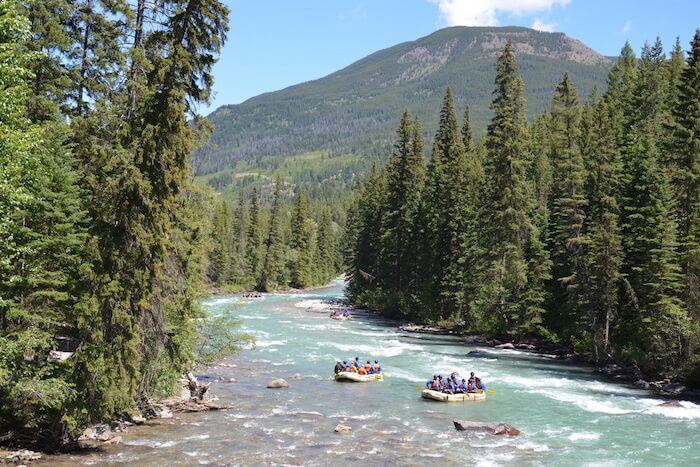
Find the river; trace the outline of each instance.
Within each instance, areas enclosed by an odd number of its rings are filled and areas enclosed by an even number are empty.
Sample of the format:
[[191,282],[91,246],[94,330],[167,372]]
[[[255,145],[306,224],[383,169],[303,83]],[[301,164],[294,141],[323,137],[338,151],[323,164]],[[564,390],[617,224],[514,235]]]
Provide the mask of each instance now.
[[[334,286],[302,294],[269,294],[258,300],[244,301],[238,296],[215,296],[203,303],[214,314],[232,308],[244,321],[243,330],[256,337],[257,346],[201,373],[200,377],[212,380],[212,390],[219,398],[219,403],[233,405],[231,410],[196,414],[179,414],[173,419],[156,420],[122,434],[123,442],[96,452],[58,456],[48,460],[53,465],[330,465],[492,465],[519,466],[700,465],[700,406],[683,400],[682,407],[658,407],[662,400],[649,393],[605,380],[587,367],[562,363],[553,356],[487,348],[479,357],[466,355],[476,347],[465,344],[459,337],[404,333],[391,324],[373,316],[357,315],[353,321],[331,321],[322,301],[343,296],[343,282],[335,281]],[[419,387],[435,373],[450,374],[453,370],[467,376],[473,370],[495,393],[483,401],[450,404],[421,400]],[[363,360],[378,358],[388,375],[383,382],[363,384],[337,383],[331,378],[334,361],[358,356]],[[509,423],[524,432],[516,438],[454,431],[452,419]],[[265,389],[267,382],[282,377],[291,383],[288,389]],[[334,433],[338,423],[353,428],[349,434]],[[303,377],[297,381],[289,377],[298,373]],[[220,379],[237,378],[237,382],[224,382]]]

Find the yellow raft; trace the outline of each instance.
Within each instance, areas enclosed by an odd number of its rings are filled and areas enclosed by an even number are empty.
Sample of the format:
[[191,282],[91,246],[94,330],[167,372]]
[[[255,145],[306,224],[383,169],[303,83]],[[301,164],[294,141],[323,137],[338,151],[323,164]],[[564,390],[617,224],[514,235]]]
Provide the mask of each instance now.
[[486,398],[486,392],[463,393],[451,394],[429,389],[423,389],[421,394],[423,398],[446,402],[459,402],[477,400],[482,400]]
[[383,381],[383,377],[382,373],[362,375],[355,372],[351,372],[343,371],[335,374],[335,380],[338,381],[363,382]]

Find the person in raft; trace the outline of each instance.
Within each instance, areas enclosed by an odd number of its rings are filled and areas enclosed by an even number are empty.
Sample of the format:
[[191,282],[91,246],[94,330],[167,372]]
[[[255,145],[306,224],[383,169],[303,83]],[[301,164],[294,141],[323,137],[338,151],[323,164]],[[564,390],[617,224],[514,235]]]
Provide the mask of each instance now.
[[369,372],[371,366],[369,361],[367,361],[365,365],[358,368],[358,374],[367,375]]
[[350,316],[350,310],[348,309],[346,309],[344,313],[344,317],[349,318]]
[[369,374],[378,374],[382,373],[382,371],[381,367],[378,362],[378,360],[375,360],[373,365],[372,365],[370,369]]
[[484,383],[479,378],[475,376],[474,372],[471,372],[470,375],[469,382],[472,386],[474,389],[474,391],[486,391],[486,387]]
[[345,371],[346,364],[347,362],[346,361],[340,362],[342,361],[337,361],[337,362],[334,369],[334,373],[336,374],[340,372]]

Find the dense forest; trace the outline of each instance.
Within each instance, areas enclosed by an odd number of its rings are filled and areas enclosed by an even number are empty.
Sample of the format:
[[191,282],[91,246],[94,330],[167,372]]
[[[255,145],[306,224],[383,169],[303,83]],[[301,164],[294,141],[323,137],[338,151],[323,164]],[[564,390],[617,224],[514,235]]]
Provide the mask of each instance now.
[[199,306],[211,243],[209,215],[213,195],[193,183],[188,156],[209,130],[195,115],[197,105],[208,100],[212,82],[211,69],[227,35],[228,10],[218,0],[118,1],[92,0],[0,0],[0,441],[35,446],[48,450],[65,445],[90,422],[107,421],[146,409],[150,399],[173,391],[176,378],[205,356],[199,318],[204,316]]
[[698,29],[686,56],[678,42],[667,57],[659,40],[643,48],[638,59],[628,43],[609,74],[607,92],[595,91],[582,103],[568,74],[564,74],[551,100],[550,108],[533,121],[527,122],[522,79],[518,72],[513,45],[509,42],[498,59],[491,109],[493,114],[485,136],[475,145],[467,108],[460,127],[450,88],[444,96],[430,159],[426,167],[420,122],[407,112],[402,117],[392,152],[385,166],[372,170],[349,215],[343,248],[351,275],[348,290],[354,301],[407,320],[437,323],[476,333],[516,339],[543,338],[588,356],[596,363],[613,361],[637,364],[646,374],[683,376],[700,383],[700,161],[700,33]]
[[330,207],[318,202],[312,203],[303,186],[293,188],[277,177],[275,183],[259,187],[271,189],[270,203],[263,203],[257,187],[253,187],[250,198],[241,192],[234,207],[225,199],[218,200],[213,214],[212,245],[206,277],[209,283],[221,289],[230,291],[257,290],[262,292],[279,289],[300,288],[326,284],[342,271],[342,260],[339,249],[340,226],[334,221]]

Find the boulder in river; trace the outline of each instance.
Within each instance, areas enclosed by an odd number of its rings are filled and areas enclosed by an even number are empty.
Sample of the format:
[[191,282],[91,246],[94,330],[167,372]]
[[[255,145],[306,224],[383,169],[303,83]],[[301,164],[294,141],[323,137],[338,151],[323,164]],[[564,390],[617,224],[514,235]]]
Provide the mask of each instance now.
[[512,343],[505,343],[496,345],[495,344],[495,348],[502,349],[515,349],[515,345]]
[[340,433],[348,433],[353,430],[352,429],[352,428],[348,426],[340,424],[339,424],[335,427],[334,431]]
[[0,463],[19,463],[30,462],[35,461],[41,459],[42,455],[40,453],[28,450],[22,449],[24,450],[13,451],[9,454],[4,457],[0,458]]
[[634,384],[635,387],[647,390],[648,389],[650,388],[650,384],[646,381],[639,379],[641,380],[637,380]]
[[531,351],[535,351],[536,350],[536,346],[531,344],[525,343],[519,343],[514,346],[518,349]]
[[289,387],[289,383],[283,379],[279,378],[281,379],[276,379],[269,382],[266,387],[269,388],[287,388]]
[[100,424],[92,427],[86,428],[83,433],[79,438],[79,441],[91,441],[95,440],[104,442],[112,439],[114,435],[109,425],[104,424]]
[[506,434],[510,436],[517,436],[521,434],[520,430],[517,429],[508,424],[502,423],[489,423],[459,420],[454,420],[453,423],[457,431],[484,432],[490,433],[496,435]]
[[298,373],[297,373],[290,376],[290,379],[294,380],[298,380],[302,379],[302,375]]
[[686,389],[685,386],[679,383],[672,383],[668,384],[664,384],[661,388],[664,392],[672,394],[678,394],[682,392]]
[[684,407],[679,401],[673,400],[669,400],[671,401],[666,401],[657,405],[657,406],[664,407],[678,407],[682,408]]

